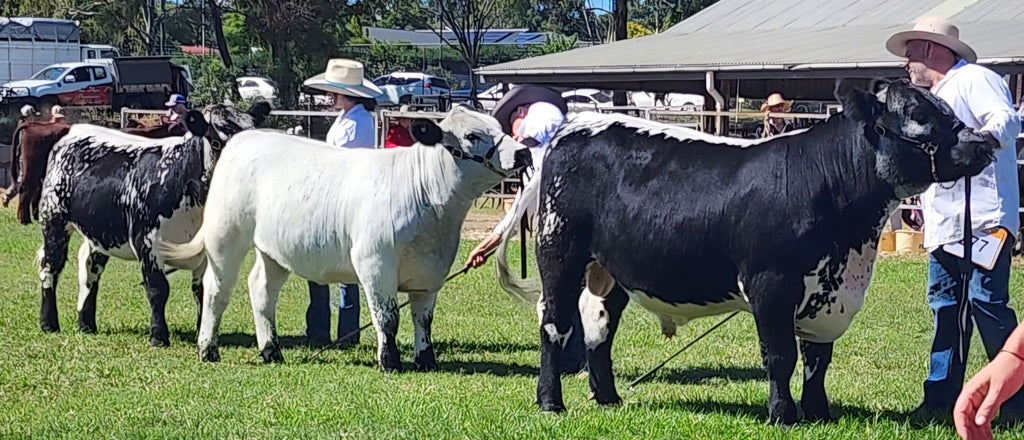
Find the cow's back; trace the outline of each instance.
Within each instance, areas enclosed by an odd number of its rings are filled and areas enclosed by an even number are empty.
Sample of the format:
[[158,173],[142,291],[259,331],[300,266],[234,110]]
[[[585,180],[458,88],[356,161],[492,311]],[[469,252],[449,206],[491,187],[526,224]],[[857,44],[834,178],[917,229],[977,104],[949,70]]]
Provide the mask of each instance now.
[[[745,307],[747,295],[742,286],[763,273],[805,276],[806,292],[793,300],[808,320],[819,318],[829,306],[822,299],[843,296],[844,322],[808,322],[806,337],[828,339],[843,331],[863,300],[874,257],[875,227],[885,206],[837,206],[835,182],[852,171],[853,153],[826,154],[813,149],[830,147],[811,138],[800,142],[784,139],[745,148],[698,141],[667,140],[661,136],[640,136],[632,129],[613,125],[598,134],[585,131],[563,135],[545,158],[542,175],[541,239],[564,230],[588,241],[592,255],[631,293],[631,297],[655,313],[673,311],[691,318]],[[834,279],[842,280],[845,272],[847,284],[836,288]],[[816,288],[829,289],[829,295],[820,295]]]
[[[208,201],[204,215],[204,224],[231,225],[244,234],[253,233],[255,245],[287,269],[305,278],[325,282],[343,278],[353,280],[352,249],[384,243],[394,247],[400,260],[406,254],[414,254],[419,247],[434,248],[439,237],[455,242],[452,251],[457,251],[458,224],[451,230],[437,230],[441,225],[431,224],[429,202],[411,193],[407,185],[415,179],[409,166],[425,155],[429,156],[433,147],[416,146],[403,149],[345,149],[270,130],[251,130],[237,135],[228,142],[213,174]],[[435,232],[420,234],[425,227]]]
[[[152,140],[97,127],[76,125],[54,148],[50,158],[50,170],[44,180],[41,213],[42,220],[59,217],[76,228],[99,248],[110,252],[124,248],[129,241],[154,232],[167,222],[174,222],[188,229],[187,223],[193,223],[192,234],[198,227],[198,209],[205,200],[204,159],[202,138],[171,138]],[[189,233],[169,232],[178,238],[188,238]],[[197,217],[182,223],[181,216]],[[124,258],[128,255],[115,255]]]

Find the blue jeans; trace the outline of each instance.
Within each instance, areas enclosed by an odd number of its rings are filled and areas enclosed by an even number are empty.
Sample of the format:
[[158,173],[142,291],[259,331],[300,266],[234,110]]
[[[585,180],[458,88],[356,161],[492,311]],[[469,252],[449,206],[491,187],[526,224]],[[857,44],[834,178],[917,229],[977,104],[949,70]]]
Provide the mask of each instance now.
[[[360,301],[359,288],[358,284],[345,285],[339,285],[339,308],[338,339],[350,333],[357,332],[360,327]],[[346,340],[357,343],[360,338],[360,333],[357,333]]]
[[[315,283],[309,280],[310,303],[306,315],[307,328],[306,332],[308,338],[315,341],[330,340],[330,291],[329,286]],[[344,336],[359,329],[359,323],[360,305],[358,284],[348,285],[339,285],[340,304],[339,308],[338,337]],[[347,340],[358,342],[360,334],[358,333]]]
[[[1009,296],[1008,286],[1013,239],[1011,235],[1004,245],[992,270],[986,270],[974,264],[969,287],[968,301],[962,302],[963,293],[959,265],[962,259],[946,252],[940,248],[930,254],[928,300],[933,313],[935,334],[932,342],[928,376],[924,383],[924,403],[931,406],[948,407],[954,404],[961,390],[965,377],[965,364],[973,329],[976,325],[990,361],[998,353],[1018,323],[1014,311],[1008,304]],[[1023,409],[1017,402],[1021,401],[1020,392],[1006,404]],[[959,318],[962,307],[967,307],[967,318],[962,326]],[[961,343],[964,351],[963,360],[960,355]]]

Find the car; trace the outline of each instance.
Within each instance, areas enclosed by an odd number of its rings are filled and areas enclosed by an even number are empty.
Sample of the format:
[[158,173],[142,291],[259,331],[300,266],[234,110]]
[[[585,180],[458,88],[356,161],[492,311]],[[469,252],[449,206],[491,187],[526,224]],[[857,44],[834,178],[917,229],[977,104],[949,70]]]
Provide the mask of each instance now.
[[236,81],[239,94],[243,99],[252,99],[261,98],[270,101],[276,100],[278,93],[278,88],[275,82],[269,78],[256,76],[236,77]]
[[372,82],[384,92],[376,99],[381,104],[411,104],[414,97],[426,95],[437,95],[450,96],[451,88],[445,79],[433,75],[416,72],[393,72],[393,73],[375,78]]
[[569,112],[592,111],[597,111],[600,109],[614,106],[611,96],[597,89],[589,88],[583,88],[569,90],[562,93],[562,96],[566,101]]
[[659,107],[667,107],[675,109],[692,110],[699,110],[704,108],[704,96],[695,94],[674,93],[658,94],[650,92],[630,92],[629,97],[632,105],[638,107],[644,108]]

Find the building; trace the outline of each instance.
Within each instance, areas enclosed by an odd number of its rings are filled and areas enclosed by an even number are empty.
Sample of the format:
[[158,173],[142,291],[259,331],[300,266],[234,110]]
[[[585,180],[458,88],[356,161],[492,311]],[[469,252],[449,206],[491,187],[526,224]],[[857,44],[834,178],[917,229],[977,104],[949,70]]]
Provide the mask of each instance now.
[[1024,0],[722,0],[660,34],[483,67],[476,71],[492,82],[547,84],[562,87],[596,87],[608,90],[639,90],[705,94],[706,108],[728,108],[727,97],[762,98],[777,90],[791,100],[831,100],[836,78],[855,78],[866,83],[873,77],[904,77],[903,60],[885,51],[884,42],[894,32],[910,29],[920,16],[944,16],[959,27],[962,38],[979,53],[979,62],[1006,76],[1018,103],[1021,95],[1021,77],[1024,67]]

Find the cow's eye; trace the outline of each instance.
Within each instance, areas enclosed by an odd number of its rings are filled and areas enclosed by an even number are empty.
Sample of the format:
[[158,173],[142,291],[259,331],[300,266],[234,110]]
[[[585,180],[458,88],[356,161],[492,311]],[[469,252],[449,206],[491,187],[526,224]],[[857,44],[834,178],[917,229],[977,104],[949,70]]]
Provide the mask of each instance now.
[[474,143],[481,140],[481,139],[477,134],[473,133],[471,133],[465,138],[471,142],[475,142]]

